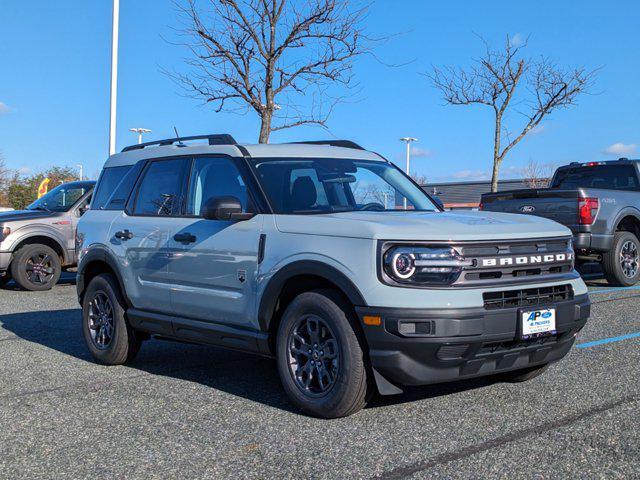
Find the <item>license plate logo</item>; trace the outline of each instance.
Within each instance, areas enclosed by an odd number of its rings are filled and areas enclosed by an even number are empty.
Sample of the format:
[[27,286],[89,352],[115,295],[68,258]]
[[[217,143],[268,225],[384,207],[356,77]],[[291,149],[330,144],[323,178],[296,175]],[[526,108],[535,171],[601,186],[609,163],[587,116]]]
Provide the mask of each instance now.
[[544,335],[556,333],[556,312],[554,308],[549,308],[547,309],[543,309],[523,312],[521,313],[522,331],[522,337],[526,339]]

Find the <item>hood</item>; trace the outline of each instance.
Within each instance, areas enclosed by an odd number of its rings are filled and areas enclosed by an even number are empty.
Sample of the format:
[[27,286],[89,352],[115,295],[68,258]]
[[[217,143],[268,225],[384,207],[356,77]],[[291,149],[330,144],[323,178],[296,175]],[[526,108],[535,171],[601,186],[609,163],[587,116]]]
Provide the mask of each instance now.
[[53,217],[56,213],[47,212],[43,210],[19,210],[17,211],[0,212],[0,224],[2,224],[13,221],[33,220],[41,218]]
[[448,241],[521,239],[563,236],[570,236],[572,231],[558,223],[544,218],[528,215],[468,211],[460,212],[354,212],[312,215],[276,215],[277,228],[282,232],[291,233],[391,240],[435,240]]

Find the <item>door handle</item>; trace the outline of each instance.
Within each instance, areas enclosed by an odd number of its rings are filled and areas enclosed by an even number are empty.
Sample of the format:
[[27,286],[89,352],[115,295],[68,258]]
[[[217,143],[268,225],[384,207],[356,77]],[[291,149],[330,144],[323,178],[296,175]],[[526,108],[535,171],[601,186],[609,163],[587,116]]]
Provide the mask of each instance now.
[[114,234],[115,238],[122,240],[128,240],[132,238],[134,236],[132,232],[127,229],[120,231],[118,231]]
[[178,233],[180,234],[175,234],[173,238],[176,242],[183,243],[195,243],[197,239],[196,236],[193,235],[189,233]]

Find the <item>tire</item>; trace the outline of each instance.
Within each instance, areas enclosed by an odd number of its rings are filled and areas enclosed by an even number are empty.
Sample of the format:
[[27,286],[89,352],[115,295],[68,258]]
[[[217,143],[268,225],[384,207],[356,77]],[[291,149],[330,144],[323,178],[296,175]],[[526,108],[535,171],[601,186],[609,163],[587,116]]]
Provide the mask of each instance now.
[[613,286],[631,286],[636,284],[640,279],[640,242],[636,236],[630,232],[621,231],[615,233],[611,250],[603,254],[603,268],[605,276],[609,284]]
[[[351,323],[354,319],[349,307],[338,295],[331,291],[311,291],[299,295],[288,306],[279,325],[276,342],[276,353],[279,374],[285,391],[292,402],[302,410],[314,416],[325,418],[336,418],[348,416],[355,413],[364,407],[372,390],[370,385],[363,345]],[[307,348],[302,348],[302,344],[294,334],[302,332],[303,338],[305,330],[309,334]],[[319,331],[320,340],[316,349],[309,329]],[[294,356],[292,348],[306,353]],[[309,382],[309,388],[304,387],[305,380]],[[334,342],[327,340],[332,335]],[[308,349],[313,350],[312,354],[308,354]],[[327,390],[322,391],[322,383]],[[313,327],[315,322],[320,328]],[[314,361],[316,366],[310,366]]]
[[512,383],[518,383],[528,381],[541,375],[549,368],[549,364],[542,365],[521,370],[518,370],[501,374],[503,380]]
[[15,253],[11,263],[11,275],[14,280],[21,288],[31,291],[43,291],[50,290],[58,282],[61,272],[61,263],[60,258],[56,252],[49,246],[41,244],[28,244],[21,248]]
[[126,305],[124,301],[117,282],[111,274],[100,274],[91,280],[84,295],[82,307],[82,328],[84,339],[91,354],[98,363],[109,365],[121,365],[131,362],[137,354],[141,345],[141,341],[138,337],[126,318],[125,311]]

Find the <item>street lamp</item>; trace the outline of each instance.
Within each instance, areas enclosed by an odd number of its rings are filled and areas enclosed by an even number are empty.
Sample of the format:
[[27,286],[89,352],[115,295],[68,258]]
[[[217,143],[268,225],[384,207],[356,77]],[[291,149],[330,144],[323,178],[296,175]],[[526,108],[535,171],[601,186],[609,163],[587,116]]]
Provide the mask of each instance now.
[[[410,175],[410,145],[413,141],[414,142],[419,140],[417,138],[409,137],[404,137],[399,140],[406,143],[406,173],[409,177]],[[407,200],[405,196],[403,202],[405,211],[407,208]]]
[[112,34],[111,68],[110,108],[109,139],[109,155],[112,155],[116,153],[116,115],[117,93],[117,77],[118,55],[118,41],[119,19],[119,0],[113,0]]
[[82,180],[84,179],[83,170],[83,165],[81,164],[76,164],[79,170],[79,180],[83,181]]
[[139,128],[130,128],[129,130],[134,133],[138,133],[138,144],[142,144],[143,134],[152,132],[152,130],[138,127]]

